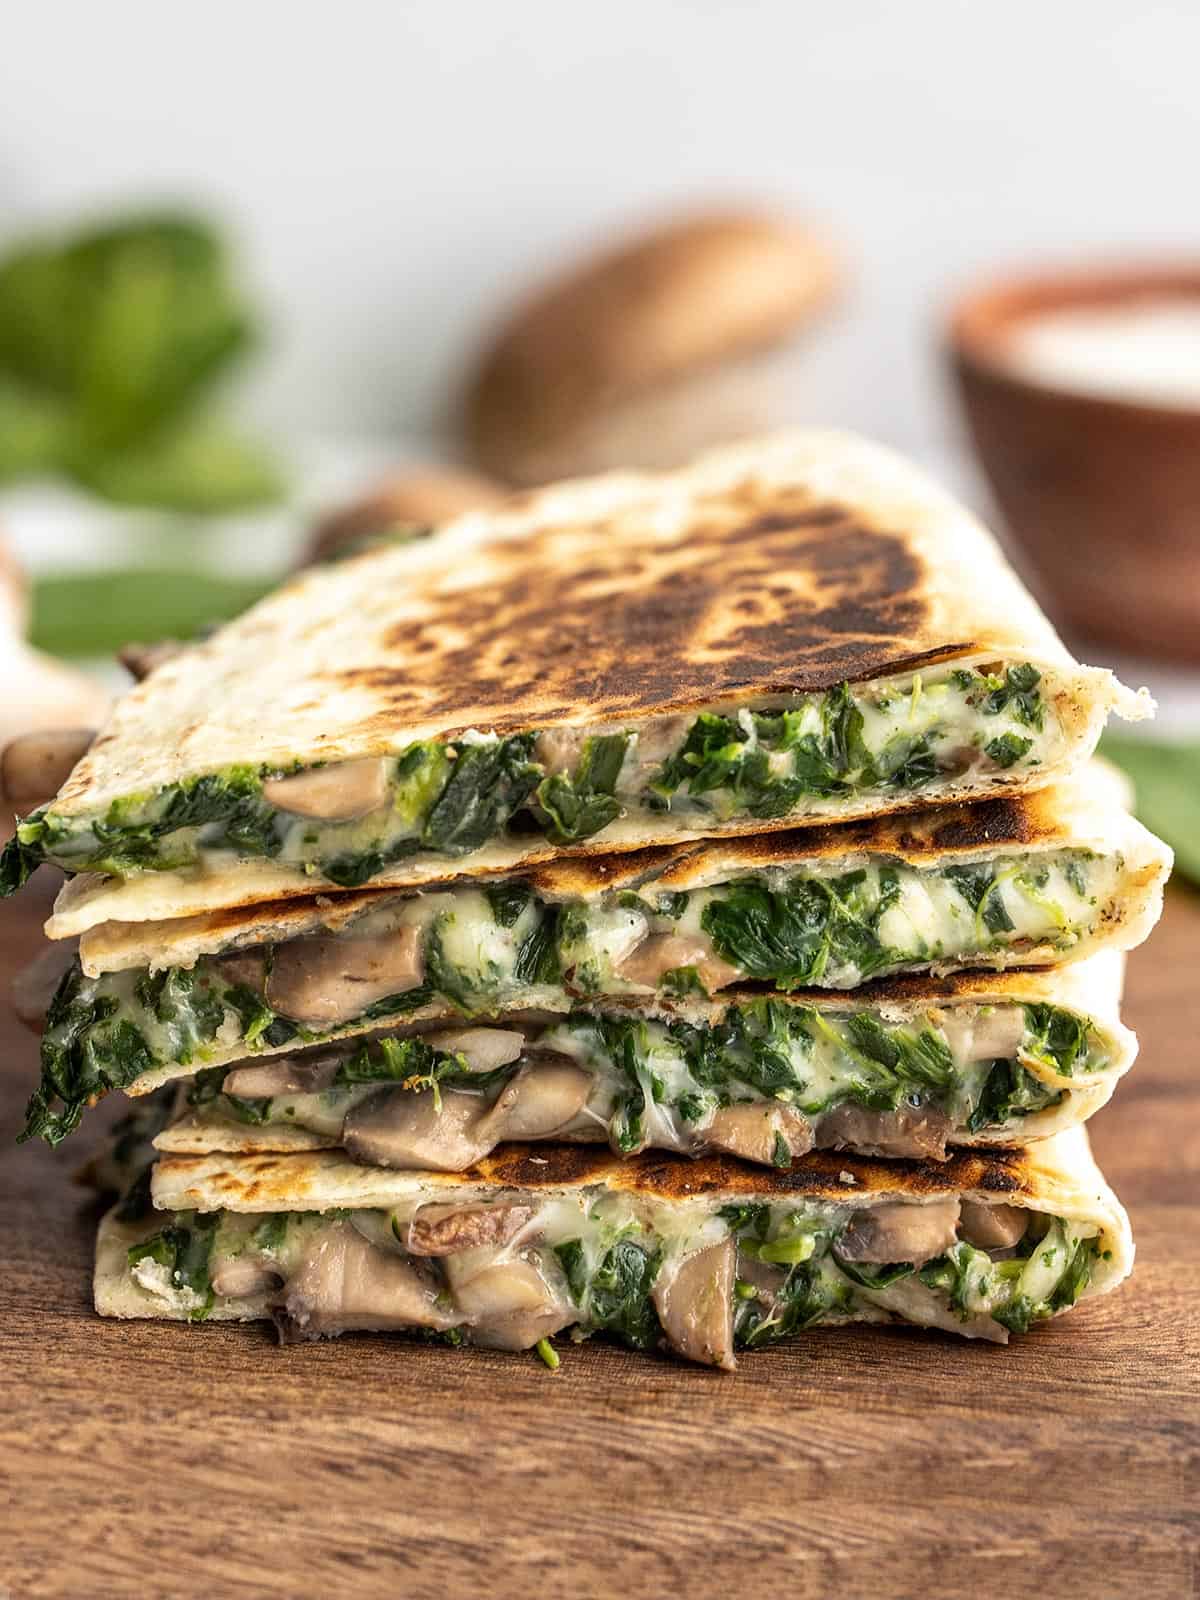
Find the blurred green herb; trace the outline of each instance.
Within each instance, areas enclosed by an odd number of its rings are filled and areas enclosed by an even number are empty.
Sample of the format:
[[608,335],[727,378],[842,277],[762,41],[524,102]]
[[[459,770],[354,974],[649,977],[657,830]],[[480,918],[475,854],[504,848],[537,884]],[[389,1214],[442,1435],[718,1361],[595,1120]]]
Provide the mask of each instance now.
[[1200,885],[1200,742],[1167,742],[1144,738],[1106,734],[1100,751],[1125,771],[1135,785],[1135,813],[1154,832],[1161,836],[1175,851],[1178,870]]
[[58,656],[98,656],[112,654],[133,639],[150,644],[165,638],[189,639],[209,624],[231,619],[270,591],[275,584],[267,579],[216,576],[191,570],[136,568],[46,576],[34,584],[31,643]]
[[276,464],[260,448],[193,420],[202,400],[253,340],[252,318],[233,282],[225,248],[217,232],[198,219],[149,214],[79,231],[66,238],[35,238],[14,248],[0,263],[0,482],[35,473],[63,474],[116,501],[202,511],[265,503],[278,498],[283,488]]

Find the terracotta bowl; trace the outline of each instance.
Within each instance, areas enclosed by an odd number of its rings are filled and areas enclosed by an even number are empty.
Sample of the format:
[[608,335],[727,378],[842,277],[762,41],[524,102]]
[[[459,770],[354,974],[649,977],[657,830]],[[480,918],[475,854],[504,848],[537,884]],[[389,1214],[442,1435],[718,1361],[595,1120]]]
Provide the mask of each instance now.
[[1200,302],[1199,267],[1083,273],[1012,280],[967,296],[952,314],[948,354],[960,389],[972,438],[1004,518],[1043,581],[1047,600],[1058,621],[1072,632],[1152,653],[1200,663],[1200,407],[1193,411],[1076,393],[1027,377],[1006,357],[1006,342],[1018,322],[1043,311],[1073,307],[1095,308],[1179,297]]

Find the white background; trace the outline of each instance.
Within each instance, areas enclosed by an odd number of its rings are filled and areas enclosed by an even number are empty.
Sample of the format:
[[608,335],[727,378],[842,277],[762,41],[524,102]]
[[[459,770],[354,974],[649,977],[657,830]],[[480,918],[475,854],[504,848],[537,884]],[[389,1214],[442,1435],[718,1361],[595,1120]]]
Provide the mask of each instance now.
[[245,390],[249,409],[287,434],[409,436],[445,416],[460,368],[498,307],[545,265],[618,224],[672,203],[726,195],[766,196],[825,222],[844,242],[857,287],[840,321],[808,346],[797,369],[796,414],[860,427],[919,450],[942,438],[945,414],[936,381],[935,334],[948,297],[982,273],[1035,259],[1200,249],[1200,4],[1195,0],[793,0],[789,3],[623,0],[342,1],[206,0],[206,4],[40,2],[7,10],[0,61],[0,233],[136,198],[192,198],[223,213],[241,238],[247,271],[272,319],[272,343]]

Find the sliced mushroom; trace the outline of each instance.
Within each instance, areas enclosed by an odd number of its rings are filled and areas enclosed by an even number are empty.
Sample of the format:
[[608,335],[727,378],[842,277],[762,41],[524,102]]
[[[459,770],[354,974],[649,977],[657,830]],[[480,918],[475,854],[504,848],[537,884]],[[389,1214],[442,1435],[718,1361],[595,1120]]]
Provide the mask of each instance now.
[[477,1130],[483,1101],[478,1094],[442,1089],[440,1112],[432,1092],[418,1092],[398,1087],[382,1089],[368,1096],[346,1113],[341,1141],[348,1157],[361,1164],[396,1169],[460,1171],[469,1167],[492,1147],[495,1140],[481,1138]]
[[250,949],[223,955],[211,963],[213,973],[229,987],[245,987],[262,997],[265,987],[267,966],[265,952],[260,949]]
[[777,1141],[782,1138],[790,1159],[806,1153],[813,1147],[812,1128],[806,1117],[794,1109],[775,1102],[746,1101],[719,1109],[701,1132],[704,1142],[711,1147],[760,1164],[774,1164],[779,1153]]
[[681,746],[689,731],[693,718],[685,715],[653,719],[638,728],[634,754],[640,777],[645,777],[664,762]]
[[407,1249],[414,1255],[430,1257],[450,1256],[466,1250],[488,1245],[500,1246],[508,1244],[533,1218],[536,1208],[524,1203],[466,1206],[448,1203],[424,1205],[413,1216],[407,1231]]
[[952,1196],[925,1202],[900,1202],[886,1203],[856,1212],[834,1245],[835,1254],[852,1263],[887,1264],[906,1262],[919,1266],[945,1252],[955,1243],[959,1209],[959,1197]]
[[263,786],[263,797],[269,804],[291,814],[319,820],[340,821],[360,818],[380,808],[388,797],[388,775],[386,758],[366,758],[318,767],[290,776],[268,780]]
[[850,1149],[858,1153],[888,1157],[927,1157],[943,1161],[953,1125],[949,1117],[935,1106],[902,1106],[893,1111],[873,1111],[847,1101],[823,1115],[817,1124],[817,1147],[823,1149]]
[[250,1256],[240,1255],[224,1260],[213,1272],[211,1281],[214,1292],[220,1296],[238,1298],[260,1294],[273,1290],[279,1286],[282,1280],[281,1274],[271,1266]]
[[731,1236],[722,1241],[685,1256],[673,1271],[661,1272],[650,1294],[670,1347],[687,1359],[731,1370],[736,1366],[733,1351],[733,1288],[737,1248]]
[[959,1232],[968,1242],[984,1250],[1007,1250],[1018,1244],[1028,1230],[1029,1214],[1021,1208],[1006,1203],[988,1204],[964,1199],[961,1203]]
[[462,1317],[439,1306],[438,1284],[404,1256],[372,1246],[348,1221],[336,1221],[320,1232],[312,1241],[284,1289],[276,1320],[284,1342],[330,1336],[353,1330],[383,1330],[424,1327],[443,1331],[461,1322]]
[[291,1020],[330,1028],[359,1017],[374,1001],[418,987],[424,976],[423,937],[420,927],[403,926],[388,934],[359,938],[324,935],[291,940],[277,946],[266,987],[266,999],[271,1008]]
[[576,1321],[576,1311],[546,1279],[532,1261],[522,1258],[480,1266],[457,1256],[446,1259],[446,1271],[454,1301],[465,1319],[471,1323],[473,1340],[481,1345],[510,1350],[527,1348]]
[[531,1063],[519,1069],[481,1120],[478,1129],[479,1137],[488,1141],[488,1147],[503,1140],[531,1140],[547,1137],[565,1127],[582,1109],[587,1102],[593,1083],[593,1075],[571,1063],[550,1061],[546,1064]]
[[479,1027],[435,1030],[422,1035],[424,1040],[433,1050],[464,1056],[469,1072],[488,1073],[519,1059],[525,1044],[525,1036],[517,1031],[498,1028]]
[[723,960],[717,953],[708,936],[702,933],[685,935],[662,933],[648,936],[614,968],[616,974],[627,982],[652,989],[657,988],[665,973],[683,967],[694,967],[706,990],[711,994],[735,981],[741,974],[741,969]]
[[1023,1007],[1015,1005],[1000,1005],[992,1007],[981,1007],[970,1011],[948,1010],[937,1018],[955,1058],[966,1061],[1005,1059],[1016,1056],[1024,1034],[1025,1023]]
[[223,1093],[247,1099],[268,1098],[279,1095],[319,1093],[332,1083],[340,1064],[340,1056],[328,1054],[309,1058],[282,1056],[232,1069],[223,1081]]
[[43,1031],[48,1007],[65,974],[71,969],[77,957],[79,942],[78,938],[50,944],[31,962],[19,970],[12,979],[10,992],[14,1011],[19,1020],[33,1031],[39,1033]]
[[9,741],[0,754],[0,803],[23,813],[55,797],[96,736],[96,730],[88,728],[53,728],[21,735]]
[[535,758],[546,770],[548,774],[568,773],[574,770],[581,758],[583,746],[589,735],[588,729],[566,726],[545,730],[539,734],[535,743]]

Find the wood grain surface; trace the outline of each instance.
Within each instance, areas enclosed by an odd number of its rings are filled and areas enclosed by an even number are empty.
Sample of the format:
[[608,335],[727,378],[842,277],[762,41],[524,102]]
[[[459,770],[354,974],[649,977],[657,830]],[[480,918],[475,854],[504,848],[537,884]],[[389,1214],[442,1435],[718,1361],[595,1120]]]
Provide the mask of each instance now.
[[[497,1596],[960,1595],[1184,1596],[1196,1593],[1200,1531],[1200,1241],[1200,899],[1176,889],[1159,932],[1131,961],[1127,1016],[1142,1038],[1142,1060],[1093,1128],[1099,1159],[1131,1212],[1139,1249],[1135,1278],[1121,1290],[1001,1349],[904,1329],[808,1332],[785,1347],[745,1357],[730,1377],[592,1342],[566,1351],[554,1376],[530,1356],[455,1351],[371,1336],[279,1350],[265,1329],[105,1323],[91,1314],[89,1284],[95,1209],[70,1174],[90,1145],[86,1131],[59,1153],[10,1143],[34,1074],[35,1046],[3,1006],[0,1318],[0,1600],[40,1596]],[[37,894],[0,910],[0,979],[39,946]],[[93,1113],[95,1131],[120,1108]]]

